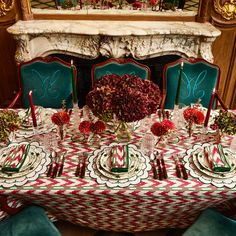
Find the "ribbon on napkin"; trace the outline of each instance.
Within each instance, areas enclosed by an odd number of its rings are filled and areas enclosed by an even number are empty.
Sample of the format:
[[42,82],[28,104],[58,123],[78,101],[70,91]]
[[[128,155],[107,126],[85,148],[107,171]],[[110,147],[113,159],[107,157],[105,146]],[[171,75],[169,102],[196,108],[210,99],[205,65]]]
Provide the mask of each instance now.
[[112,146],[110,158],[111,162],[111,171],[114,172],[128,172],[129,162],[128,145],[118,145],[113,147]]
[[213,145],[208,148],[208,152],[209,158],[210,159],[212,163],[211,167],[214,172],[227,172],[231,170],[231,168],[226,159],[224,155],[223,150],[219,145]]

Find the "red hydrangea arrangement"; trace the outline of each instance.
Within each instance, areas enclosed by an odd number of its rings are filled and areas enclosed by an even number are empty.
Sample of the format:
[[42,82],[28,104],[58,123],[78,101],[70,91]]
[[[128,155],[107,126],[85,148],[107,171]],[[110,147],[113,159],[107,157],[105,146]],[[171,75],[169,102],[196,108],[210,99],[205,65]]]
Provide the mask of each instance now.
[[147,80],[143,80],[135,75],[126,74],[121,76],[114,74],[109,75],[105,75],[95,83],[93,90],[89,92],[86,98],[87,105],[88,105],[94,114],[104,120],[104,116],[105,117],[113,118],[114,113],[117,119],[123,122],[131,122],[136,121],[142,119],[146,116],[151,114],[155,112],[159,106],[161,99],[161,93],[159,87],[151,81]]
[[158,136],[162,136],[168,134],[169,132],[174,130],[175,128],[175,124],[171,121],[166,119],[161,122],[157,122],[153,123],[151,127],[151,131],[154,135]]
[[189,136],[193,135],[192,134],[192,126],[193,124],[197,124],[198,125],[203,123],[205,118],[204,113],[196,107],[187,107],[183,112],[184,119],[188,122],[188,128]]

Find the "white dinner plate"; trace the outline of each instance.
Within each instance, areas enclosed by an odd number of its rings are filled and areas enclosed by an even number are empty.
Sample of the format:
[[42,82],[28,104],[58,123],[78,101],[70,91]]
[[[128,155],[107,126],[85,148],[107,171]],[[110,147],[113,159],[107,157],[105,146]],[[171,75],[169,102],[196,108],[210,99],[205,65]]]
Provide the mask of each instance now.
[[110,160],[110,154],[111,148],[106,149],[102,152],[101,152],[97,158],[97,160],[96,164],[99,169],[100,173],[105,176],[109,178],[118,179],[116,178],[123,179],[127,179],[131,178],[135,175],[140,171],[142,170],[142,168],[143,162],[141,157],[142,153],[136,150],[135,150],[131,147],[129,147],[129,163],[128,172],[113,172],[111,171]]
[[[209,165],[207,163],[203,154],[203,150],[204,149],[200,148],[192,152],[192,159],[195,166],[199,171],[206,175],[210,177],[221,179],[224,179],[234,177],[232,176],[236,175],[236,171],[235,167],[236,159],[235,155],[231,153],[229,160],[230,165],[232,166],[232,170],[228,172],[214,172],[214,171],[210,169]],[[227,153],[230,153],[229,149]]]
[[[31,180],[36,180],[40,174],[46,172],[47,166],[51,161],[49,154],[46,153],[43,146],[40,146],[38,142],[34,142],[30,143],[26,142],[22,142],[18,143],[12,143],[8,146],[0,150],[0,186],[6,187],[19,186],[20,186]],[[30,144],[28,153],[22,166],[19,171],[20,172],[11,172],[5,171],[3,172],[1,168],[3,167],[6,159],[9,155],[9,152],[14,149],[17,149],[22,145],[26,146],[25,147]]]
[[[224,153],[231,168],[231,170],[225,173],[235,172],[236,168],[236,157],[234,155],[229,149],[225,148],[224,149]],[[209,165],[209,162],[208,164],[207,160],[204,155],[204,150],[202,150],[204,149],[200,150],[200,152],[195,155],[197,155],[197,159],[201,166],[205,169],[211,172],[214,172]],[[220,173],[222,173],[221,171]]]

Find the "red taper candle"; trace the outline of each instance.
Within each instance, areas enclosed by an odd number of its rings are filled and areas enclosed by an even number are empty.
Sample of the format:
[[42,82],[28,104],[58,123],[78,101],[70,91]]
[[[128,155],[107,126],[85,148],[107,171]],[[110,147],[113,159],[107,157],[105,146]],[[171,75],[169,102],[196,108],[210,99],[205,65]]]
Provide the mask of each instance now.
[[29,100],[31,111],[31,115],[33,123],[33,126],[36,127],[37,127],[37,122],[36,118],[35,109],[33,102],[32,94],[32,90],[30,90],[28,96],[29,94]]
[[212,92],[212,93],[208,107],[207,113],[205,118],[204,125],[206,128],[208,125],[209,120],[212,107],[215,95],[215,87]]

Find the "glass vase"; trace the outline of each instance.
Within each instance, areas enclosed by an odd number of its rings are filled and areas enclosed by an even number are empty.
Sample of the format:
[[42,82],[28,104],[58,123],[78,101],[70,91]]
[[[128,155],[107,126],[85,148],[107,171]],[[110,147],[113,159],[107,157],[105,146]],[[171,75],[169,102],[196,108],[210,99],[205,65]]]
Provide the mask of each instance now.
[[120,142],[128,142],[130,141],[132,136],[128,125],[126,122],[120,121],[115,131],[116,137],[119,143]]

